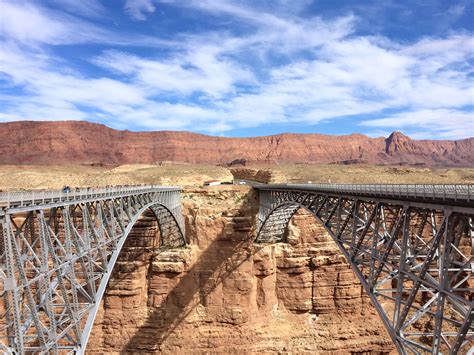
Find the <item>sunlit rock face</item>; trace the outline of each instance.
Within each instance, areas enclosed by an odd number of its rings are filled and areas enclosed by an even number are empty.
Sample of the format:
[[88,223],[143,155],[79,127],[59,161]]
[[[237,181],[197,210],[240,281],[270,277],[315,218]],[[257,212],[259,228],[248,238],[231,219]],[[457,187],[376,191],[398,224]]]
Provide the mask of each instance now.
[[390,164],[469,167],[474,165],[474,138],[455,140],[413,140],[398,132],[393,132],[386,140],[382,137],[372,138],[359,134],[340,136],[313,134],[283,134],[250,138],[237,138],[215,137],[187,132],[162,131],[154,132],[135,132],[114,130],[103,125],[82,121],[42,122],[34,121],[0,122],[0,139],[1,144],[0,164],[64,165],[77,164],[112,165],[161,163],[170,161],[203,164],[231,164],[237,161],[256,164],[293,163]]
[[185,191],[183,199],[187,238],[190,244],[185,248],[161,252],[156,250],[159,234],[152,216],[147,214],[137,223],[121,254],[108,287],[87,348],[90,353],[220,353],[255,353],[259,352],[302,353],[389,353],[395,351],[381,322],[351,270],[324,229],[313,217],[301,212],[294,216],[288,228],[289,245],[253,245],[255,220],[258,204],[255,195],[245,187],[217,187]]

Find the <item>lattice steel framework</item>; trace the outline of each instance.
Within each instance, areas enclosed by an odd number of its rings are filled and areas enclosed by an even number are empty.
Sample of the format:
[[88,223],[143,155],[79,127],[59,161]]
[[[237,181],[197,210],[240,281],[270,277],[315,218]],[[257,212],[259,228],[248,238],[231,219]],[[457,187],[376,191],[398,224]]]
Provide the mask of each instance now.
[[[370,297],[395,345],[400,353],[464,353],[474,349],[473,305],[474,289],[474,208],[471,197],[472,186],[429,187],[432,194],[415,193],[412,186],[368,186],[364,189],[353,185],[295,185],[255,186],[259,193],[260,205],[258,233],[256,242],[265,243],[286,242],[287,227],[292,216],[301,208],[311,212],[325,227],[348,261]],[[384,188],[392,193],[384,193]],[[446,189],[454,194],[446,194]]]
[[83,353],[101,300],[116,260],[133,225],[146,210],[150,209],[156,217],[160,233],[159,248],[173,248],[185,245],[183,222],[178,188],[168,188],[148,186],[100,189],[87,189],[65,193],[54,191],[35,193],[8,194],[0,197],[0,203],[3,207],[0,213],[0,353],[28,353]]

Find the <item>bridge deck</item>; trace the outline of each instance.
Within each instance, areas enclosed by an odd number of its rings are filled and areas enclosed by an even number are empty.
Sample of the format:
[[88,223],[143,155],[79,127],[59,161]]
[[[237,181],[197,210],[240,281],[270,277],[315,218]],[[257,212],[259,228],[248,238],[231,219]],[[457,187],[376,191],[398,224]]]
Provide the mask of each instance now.
[[472,299],[474,280],[474,185],[359,185],[337,184],[277,184],[253,187],[258,191],[260,205],[258,219],[257,243],[288,243],[288,228],[291,219],[301,206],[316,218],[331,236],[360,281],[380,316],[392,340],[401,354],[442,353],[456,354],[474,349],[474,303]]
[[156,185],[142,185],[138,186],[120,186],[97,188],[74,188],[69,192],[65,192],[61,190],[17,191],[0,192],[0,209],[4,214],[6,209],[32,209],[39,205],[66,204],[71,204],[83,201],[100,200],[109,198],[133,195],[143,193],[169,191],[180,191],[180,187],[164,187]]
[[294,190],[354,196],[364,196],[428,203],[447,203],[461,206],[474,207],[474,185],[465,184],[461,185],[450,184],[440,185],[405,184],[401,185],[391,184],[271,184],[254,186],[255,189],[262,190]]

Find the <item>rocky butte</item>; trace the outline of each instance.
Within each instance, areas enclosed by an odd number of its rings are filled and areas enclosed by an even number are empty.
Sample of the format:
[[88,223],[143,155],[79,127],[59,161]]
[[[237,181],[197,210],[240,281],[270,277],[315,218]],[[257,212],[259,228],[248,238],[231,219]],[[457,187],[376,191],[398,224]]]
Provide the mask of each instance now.
[[69,164],[109,164],[154,163],[164,161],[195,163],[228,164],[236,160],[255,161],[270,161],[278,163],[298,163],[393,164],[439,166],[474,166],[474,138],[459,140],[413,140],[399,132],[394,132],[387,138],[372,138],[359,134],[336,136],[316,134],[284,134],[251,138],[232,138],[216,137],[186,132],[159,131],[155,132],[135,132],[114,130],[103,125],[80,121],[48,122],[22,122],[0,123],[0,164],[35,164],[46,165]]

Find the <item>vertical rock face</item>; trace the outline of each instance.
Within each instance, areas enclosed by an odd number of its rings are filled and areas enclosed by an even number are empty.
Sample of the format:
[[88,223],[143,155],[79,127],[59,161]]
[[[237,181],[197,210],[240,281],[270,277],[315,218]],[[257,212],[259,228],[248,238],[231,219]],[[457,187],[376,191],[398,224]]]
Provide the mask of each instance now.
[[96,164],[132,164],[143,163],[148,164],[166,161],[194,163],[225,164],[234,162],[289,163],[335,163],[402,164],[416,164],[448,166],[474,166],[474,138],[458,140],[413,140],[397,131],[386,139],[382,138],[372,138],[359,134],[336,136],[316,134],[283,134],[250,138],[236,138],[216,137],[186,132],[159,131],[155,132],[135,132],[115,130],[102,125],[82,121],[44,122],[23,121],[0,123],[0,164],[39,164],[43,165]]
[[189,246],[182,249],[158,252],[154,247],[159,239],[155,221],[147,214],[137,223],[127,241],[108,287],[88,345],[89,353],[204,353],[208,351],[226,353],[293,352],[388,353],[394,350],[380,320],[346,262],[322,227],[310,216],[300,213],[293,218],[289,227],[289,245],[258,246],[253,244],[255,219],[258,206],[254,195],[244,187],[222,188],[188,191],[184,197],[184,209]]

